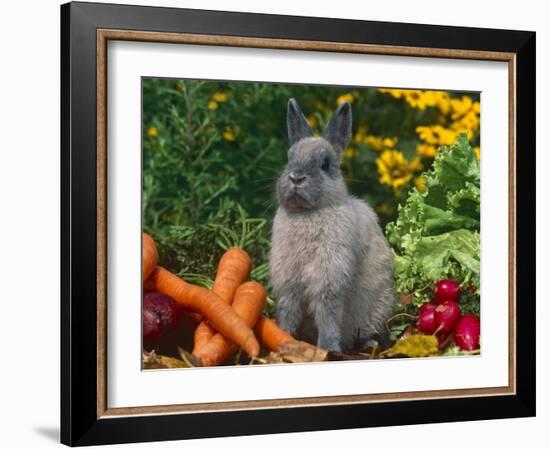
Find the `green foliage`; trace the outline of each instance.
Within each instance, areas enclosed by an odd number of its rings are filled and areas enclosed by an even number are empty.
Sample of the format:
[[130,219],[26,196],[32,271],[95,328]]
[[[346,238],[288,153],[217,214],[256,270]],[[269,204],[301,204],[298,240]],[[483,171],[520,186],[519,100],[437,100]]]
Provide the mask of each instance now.
[[[396,290],[401,293],[413,294],[413,304],[417,307],[431,299],[430,294],[436,281],[447,278],[455,279],[465,291],[469,288],[479,292],[480,274],[480,178],[479,164],[467,140],[466,136],[462,134],[453,146],[440,148],[431,170],[424,173],[426,191],[422,193],[415,189],[411,191],[403,206],[400,206],[397,220],[387,225],[387,236],[395,252]],[[479,315],[479,294],[468,292],[462,296],[461,305],[462,309]]]

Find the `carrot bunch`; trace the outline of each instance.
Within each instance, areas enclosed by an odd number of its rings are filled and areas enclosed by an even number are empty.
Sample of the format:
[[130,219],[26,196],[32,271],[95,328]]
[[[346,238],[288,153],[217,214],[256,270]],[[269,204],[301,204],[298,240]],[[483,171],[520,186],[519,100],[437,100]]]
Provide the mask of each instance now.
[[260,345],[258,339],[270,350],[275,351],[280,344],[293,340],[293,338],[277,326],[275,322],[266,318],[261,315],[266,299],[266,291],[262,285],[254,281],[247,281],[252,265],[249,255],[241,248],[231,248],[222,257],[218,265],[216,276],[211,290],[188,283],[162,267],[158,266],[158,254],[154,240],[149,235],[143,234],[143,268],[144,290],[161,292],[171,297],[196,317],[200,314],[202,318],[195,331],[193,354],[201,360],[203,366],[213,366],[221,363],[241,348],[254,358],[260,353]]
[[[218,295],[225,303],[232,304],[235,293],[238,287],[248,279],[252,265],[251,259],[245,251],[239,248],[230,248],[222,257],[218,265],[216,277],[211,290]],[[193,354],[207,344],[216,333],[216,331],[207,321],[203,320],[198,326],[195,332],[194,345]]]

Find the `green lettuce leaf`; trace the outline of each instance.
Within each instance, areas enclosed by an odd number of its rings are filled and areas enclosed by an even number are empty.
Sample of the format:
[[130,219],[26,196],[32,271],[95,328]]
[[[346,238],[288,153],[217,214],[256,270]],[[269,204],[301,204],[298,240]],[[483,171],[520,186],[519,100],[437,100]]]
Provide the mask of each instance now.
[[[431,170],[422,175],[426,180],[426,190],[423,194],[413,188],[403,205],[399,207],[397,220],[387,225],[386,233],[395,255],[395,266],[396,288],[399,293],[413,294],[413,304],[418,306],[429,300],[434,283],[441,279],[452,278],[462,285],[479,291],[480,263],[480,178],[479,163],[465,135],[461,135],[453,145],[440,148]],[[479,295],[466,295],[474,301],[479,301]]]

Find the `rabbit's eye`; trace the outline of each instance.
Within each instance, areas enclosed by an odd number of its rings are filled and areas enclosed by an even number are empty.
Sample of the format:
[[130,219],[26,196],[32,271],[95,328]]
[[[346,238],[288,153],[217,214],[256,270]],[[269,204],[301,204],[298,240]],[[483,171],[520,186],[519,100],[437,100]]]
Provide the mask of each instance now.
[[321,165],[321,169],[324,171],[326,171],[328,170],[330,166],[330,162],[329,158],[324,158]]

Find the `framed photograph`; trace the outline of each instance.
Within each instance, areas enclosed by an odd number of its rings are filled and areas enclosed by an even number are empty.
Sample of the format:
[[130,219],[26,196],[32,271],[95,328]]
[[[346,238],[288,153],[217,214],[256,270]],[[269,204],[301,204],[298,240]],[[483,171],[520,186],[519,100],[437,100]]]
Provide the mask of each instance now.
[[61,6],[62,158],[61,441],[71,446],[535,416],[535,32],[517,31],[72,2]]

